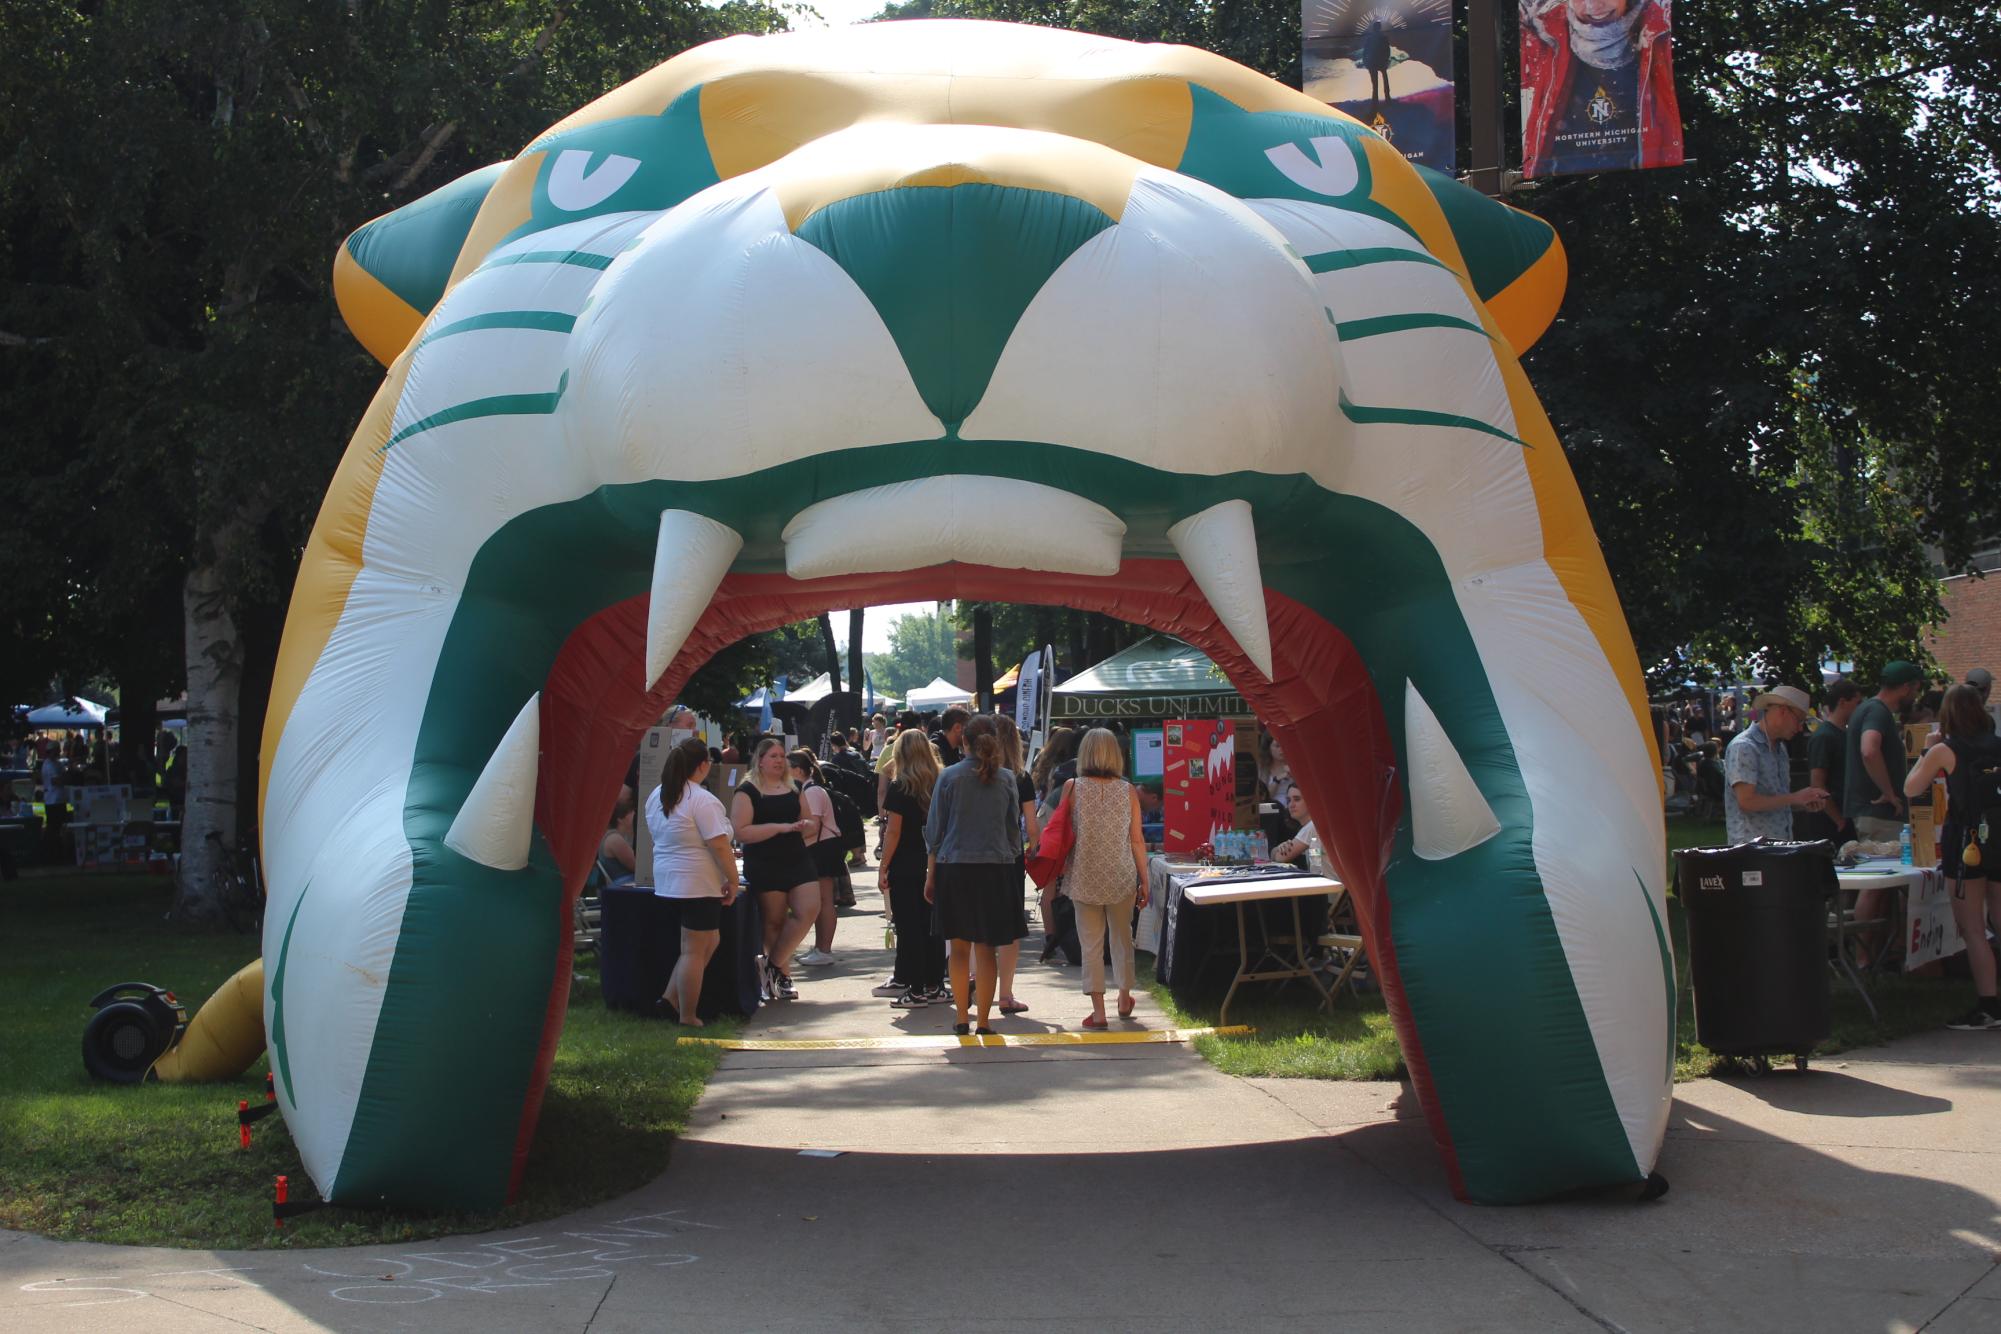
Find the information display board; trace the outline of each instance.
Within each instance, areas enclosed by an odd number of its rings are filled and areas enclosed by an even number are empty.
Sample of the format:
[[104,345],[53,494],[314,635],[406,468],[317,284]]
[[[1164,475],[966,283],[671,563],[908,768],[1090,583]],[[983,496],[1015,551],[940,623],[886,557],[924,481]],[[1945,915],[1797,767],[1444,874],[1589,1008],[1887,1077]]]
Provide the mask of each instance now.
[[1163,725],[1163,763],[1164,849],[1171,853],[1192,853],[1205,844],[1211,844],[1216,833],[1235,827],[1237,810],[1236,791],[1237,752],[1234,725],[1230,720],[1170,720]]

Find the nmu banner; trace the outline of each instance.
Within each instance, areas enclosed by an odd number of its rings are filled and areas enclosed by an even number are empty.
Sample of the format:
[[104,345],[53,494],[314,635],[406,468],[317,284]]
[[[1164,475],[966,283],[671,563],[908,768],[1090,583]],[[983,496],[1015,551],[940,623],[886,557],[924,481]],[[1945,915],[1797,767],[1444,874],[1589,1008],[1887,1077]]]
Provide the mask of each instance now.
[[1302,88],[1311,96],[1331,104],[1371,127],[1415,162],[1451,175],[1455,169],[1455,103],[1452,0],[1304,0]]
[[1679,165],[1683,162],[1683,138],[1674,86],[1669,0],[1520,0],[1520,57],[1524,178]]

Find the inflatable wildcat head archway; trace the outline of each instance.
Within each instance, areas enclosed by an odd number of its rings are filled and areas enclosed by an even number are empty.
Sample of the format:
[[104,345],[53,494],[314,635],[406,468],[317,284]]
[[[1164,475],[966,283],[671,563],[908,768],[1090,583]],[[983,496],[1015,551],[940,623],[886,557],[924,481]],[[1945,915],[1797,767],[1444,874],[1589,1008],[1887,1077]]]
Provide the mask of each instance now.
[[1456,1191],[1496,1203],[1647,1176],[1669,1111],[1674,1016],[1657,771],[1633,648],[1566,460],[1517,363],[1561,299],[1563,256],[1547,226],[1416,168],[1356,122],[1212,54],[1025,27],[926,21],[723,41],[683,54],[562,121],[519,155],[359,229],[337,256],[336,292],[353,331],[390,369],[332,484],[298,576],[263,742],[262,824],[268,880],[266,1017],[279,1100],[318,1189],[333,1201],[486,1208],[518,1185],[568,996],[569,912],[638,732],[710,653],[746,633],[836,606],[953,596],[1091,607],[1181,634],[1213,655],[1282,740],[1341,873],[1354,890],[1410,1068]]

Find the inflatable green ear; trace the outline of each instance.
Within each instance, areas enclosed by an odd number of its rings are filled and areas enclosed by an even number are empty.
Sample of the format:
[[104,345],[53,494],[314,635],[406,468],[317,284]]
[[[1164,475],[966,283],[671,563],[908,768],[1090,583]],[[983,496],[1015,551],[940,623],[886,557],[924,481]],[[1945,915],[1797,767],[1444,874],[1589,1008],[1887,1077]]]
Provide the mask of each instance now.
[[1472,285],[1518,356],[1524,354],[1544,333],[1560,306],[1567,280],[1567,260],[1554,229],[1544,220],[1508,206],[1429,168],[1415,168],[1437,202],[1458,245]]
[[385,366],[400,354],[444,293],[455,262],[482,204],[509,163],[496,163],[462,177],[398,209],[363,224],[342,242],[334,261],[334,295],[345,322],[363,346]]
[[301,562],[263,733],[266,1014],[278,1101],[317,1189],[338,1203],[493,1209],[519,1186],[570,994],[571,911],[640,738],[711,655],[749,634],[836,608],[958,597],[1094,609],[1180,637],[1211,657],[1276,736],[1350,898],[1452,1188],[1491,1203],[1648,1178],[1671,1108],[1675,1014],[1659,767],[1639,662],[1575,477],[1518,359],[1554,317],[1565,263],[1549,226],[1414,166],[1367,126],[1214,53],[1007,24],[938,20],[729,39],[685,52],[557,123],[516,157],[364,227],[341,248],[340,305],[360,339],[390,366],[338,469]]

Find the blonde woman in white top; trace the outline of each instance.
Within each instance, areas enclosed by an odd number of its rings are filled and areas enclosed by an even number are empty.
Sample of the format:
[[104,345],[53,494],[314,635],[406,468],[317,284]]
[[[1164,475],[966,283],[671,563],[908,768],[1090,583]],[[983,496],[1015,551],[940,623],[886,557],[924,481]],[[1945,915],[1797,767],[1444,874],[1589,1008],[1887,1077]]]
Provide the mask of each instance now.
[[1084,971],[1083,989],[1092,1000],[1092,1012],[1083,1022],[1083,1028],[1106,1028],[1104,952],[1108,934],[1111,942],[1114,980],[1119,990],[1118,1016],[1130,1020],[1134,1010],[1133,909],[1147,903],[1147,855],[1136,789],[1123,779],[1123,753],[1115,734],[1097,727],[1085,735],[1078,752],[1078,776],[1064,785],[1062,799],[1070,803],[1070,821],[1075,832],[1073,849],[1062,878],[1064,891],[1075,907]]

